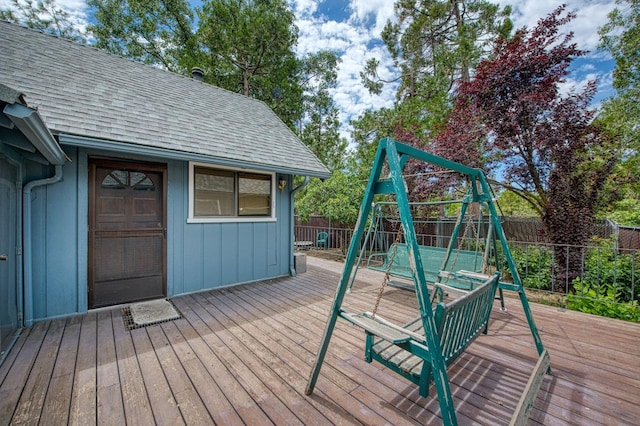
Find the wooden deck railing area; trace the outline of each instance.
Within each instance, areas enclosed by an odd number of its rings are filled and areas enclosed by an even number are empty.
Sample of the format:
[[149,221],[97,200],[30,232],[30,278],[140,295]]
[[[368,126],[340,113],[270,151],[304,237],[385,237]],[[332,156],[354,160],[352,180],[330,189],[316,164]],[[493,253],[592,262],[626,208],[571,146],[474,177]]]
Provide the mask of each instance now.
[[[574,299],[600,300],[616,304],[626,304],[634,300],[640,305],[640,250],[615,247],[604,244],[600,246],[556,246],[540,241],[516,241],[510,243],[511,250],[517,264],[519,274],[526,288],[556,295],[560,301],[567,293],[573,294]],[[322,257],[343,260],[354,231],[350,229],[295,225],[295,240],[306,239],[312,241],[317,233],[323,231],[328,232],[329,236],[328,250],[321,248],[314,250],[313,245],[306,247]],[[367,240],[363,258],[364,264],[371,253],[385,253],[394,242],[398,233],[384,231]],[[441,235],[417,234],[418,244],[446,248],[450,238]],[[553,258],[560,251],[565,252],[565,257],[573,256],[579,258],[579,267],[573,273],[567,273],[567,268],[558,265]],[[475,239],[469,238],[461,244],[456,243],[456,247],[460,246],[467,250],[475,250]],[[576,276],[586,285],[573,290],[574,282],[561,277]],[[501,262],[507,264],[502,257]]]
[[[440,424],[437,398],[422,398],[414,385],[374,363],[368,365],[363,359],[363,331],[339,320],[313,396],[304,396],[308,375],[318,347],[341,270],[341,263],[308,257],[308,272],[278,279],[173,298],[185,318],[130,331],[125,328],[120,308],[105,309],[74,317],[41,322],[24,331],[0,367],[0,424],[170,424],[312,424]],[[640,409],[640,325],[532,304],[532,310],[543,341],[551,356],[553,374],[545,376],[528,425],[637,425]],[[507,299],[507,313],[494,307],[488,335],[479,337],[451,367],[448,372],[460,424],[507,425],[538,357],[517,299]],[[389,287],[378,310],[385,318],[402,323],[415,314],[415,297],[411,292]],[[352,311],[370,310],[376,297],[381,274],[363,270],[345,302]]]

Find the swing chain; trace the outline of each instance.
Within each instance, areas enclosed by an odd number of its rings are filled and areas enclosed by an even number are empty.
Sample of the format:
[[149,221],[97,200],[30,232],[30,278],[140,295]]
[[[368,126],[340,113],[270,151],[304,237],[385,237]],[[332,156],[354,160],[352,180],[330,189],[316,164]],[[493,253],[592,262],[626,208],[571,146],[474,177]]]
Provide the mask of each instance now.
[[376,299],[376,302],[372,312],[372,317],[376,318],[375,317],[383,294],[390,277],[390,273],[392,266],[401,238],[403,227],[402,229],[402,224],[399,225],[396,236],[394,248],[390,256],[389,257],[387,266],[383,280],[381,283],[378,295]]
[[[475,225],[475,221],[474,216],[470,214],[466,222],[462,237],[458,244],[458,249],[449,269],[450,274],[447,274],[444,284],[447,285],[448,283],[458,258],[461,250],[462,250],[464,241],[467,237],[469,226],[471,226],[472,232],[472,236],[476,242],[476,245],[479,237],[479,229]],[[487,267],[487,260],[483,254],[482,259],[482,271],[484,272]],[[476,250],[478,249],[476,246]]]
[[[471,223],[474,241],[476,241],[476,253],[479,247],[480,229],[479,225],[477,229],[473,220]],[[482,260],[482,272],[485,273],[488,267],[488,261],[487,257],[483,253]],[[478,222],[481,223],[482,215],[482,209],[480,209],[479,217]],[[485,237],[486,243],[488,246],[489,236]],[[473,217],[470,218],[473,219]]]
[[460,252],[463,248],[464,241],[467,237],[468,230],[470,224],[475,235],[476,232],[474,223],[474,219],[473,215],[469,214],[464,229],[463,234],[458,243],[458,247],[454,258],[449,269],[449,273],[446,276],[445,280],[444,285],[447,285],[452,274],[456,263],[459,256]]

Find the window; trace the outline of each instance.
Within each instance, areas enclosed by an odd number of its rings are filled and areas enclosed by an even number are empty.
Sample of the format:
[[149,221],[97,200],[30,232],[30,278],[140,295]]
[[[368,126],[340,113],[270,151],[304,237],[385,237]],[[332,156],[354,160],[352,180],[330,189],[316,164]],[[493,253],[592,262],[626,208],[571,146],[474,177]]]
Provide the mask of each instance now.
[[230,220],[241,221],[256,218],[273,219],[273,211],[274,175],[214,168],[191,164],[190,209],[190,219],[197,221],[211,221]]
[[120,189],[131,188],[135,190],[154,191],[155,189],[154,183],[151,180],[145,173],[141,172],[114,169],[104,178],[100,186],[105,189]]
[[235,208],[235,173],[224,171],[200,167],[196,167],[194,171],[195,181],[195,197],[194,216],[200,217],[223,216],[234,216]]
[[270,216],[271,184],[271,176],[267,175],[250,174],[246,173],[238,173],[238,179],[239,183],[238,188],[238,215],[243,216]]

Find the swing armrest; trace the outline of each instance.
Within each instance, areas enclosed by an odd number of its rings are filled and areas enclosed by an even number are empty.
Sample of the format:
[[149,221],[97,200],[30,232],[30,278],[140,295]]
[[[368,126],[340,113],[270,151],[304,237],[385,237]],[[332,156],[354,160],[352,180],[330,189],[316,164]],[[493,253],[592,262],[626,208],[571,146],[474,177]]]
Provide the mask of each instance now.
[[490,275],[477,272],[470,271],[464,270],[460,270],[455,273],[455,274],[459,276],[484,282],[485,281],[491,278],[491,276]]
[[[389,323],[385,321],[381,322],[379,318],[374,319],[368,316],[342,311],[340,316],[351,323],[364,329],[367,333],[372,334],[395,344],[407,342],[412,339],[411,334],[415,334],[396,326],[393,326]],[[419,341],[423,341],[422,337]]]
[[[384,325],[392,328],[411,337],[412,339],[426,344],[426,341],[424,335],[422,335],[406,328],[397,325],[386,320],[378,315],[374,316],[371,312],[364,312],[363,315],[376,321]],[[419,317],[414,320],[408,324],[413,324],[421,319]]]

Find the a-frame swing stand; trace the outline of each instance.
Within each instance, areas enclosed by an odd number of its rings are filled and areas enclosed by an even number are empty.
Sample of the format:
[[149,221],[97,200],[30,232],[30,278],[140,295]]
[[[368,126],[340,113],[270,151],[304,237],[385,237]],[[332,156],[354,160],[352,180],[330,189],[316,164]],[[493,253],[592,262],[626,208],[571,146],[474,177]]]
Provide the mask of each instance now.
[[[531,313],[530,307],[502,228],[491,190],[482,171],[459,164],[397,142],[389,137],[380,141],[360,210],[359,218],[349,247],[342,274],[316,359],[311,371],[306,391],[307,396],[313,392],[337,319],[342,318],[364,329],[367,336],[365,354],[367,360],[375,359],[418,384],[422,396],[427,396],[429,384],[433,381],[441,410],[444,425],[456,425],[457,421],[446,368],[470,344],[452,346],[450,342],[465,341],[471,342],[481,331],[485,332],[496,289],[513,291],[518,293],[539,357],[538,362],[521,398],[511,424],[523,424],[526,420],[544,375],[549,369],[549,357],[543,345]],[[470,202],[479,203],[489,211],[490,222],[510,271],[513,283],[498,282],[499,272],[489,278],[474,291],[449,304],[438,303],[437,309],[432,308],[430,298],[402,171],[408,159],[414,159],[456,172],[466,178],[471,188],[468,195]],[[359,249],[374,198],[378,194],[389,194],[395,196],[404,237],[409,253],[420,317],[415,321],[403,327],[391,324],[368,313],[358,314],[347,312],[342,308],[343,299],[349,287]],[[392,360],[386,360],[373,352],[381,342],[422,359],[422,370],[412,375],[405,372]],[[384,178],[380,175],[386,162],[390,175]],[[374,337],[380,338],[377,344]]]

